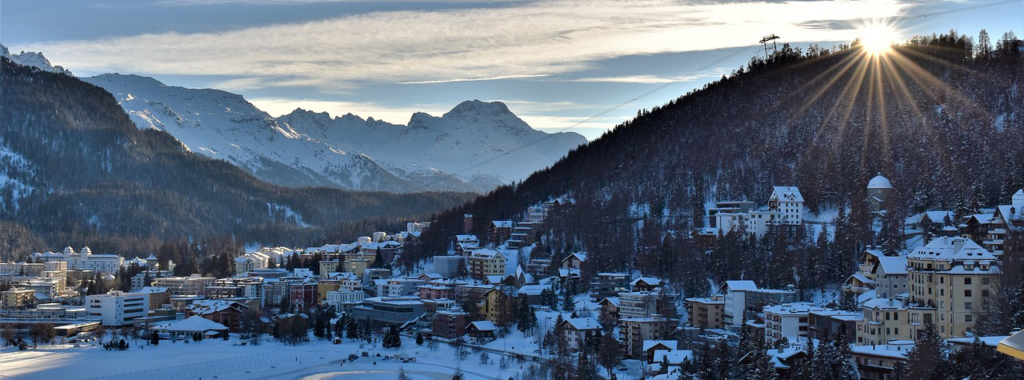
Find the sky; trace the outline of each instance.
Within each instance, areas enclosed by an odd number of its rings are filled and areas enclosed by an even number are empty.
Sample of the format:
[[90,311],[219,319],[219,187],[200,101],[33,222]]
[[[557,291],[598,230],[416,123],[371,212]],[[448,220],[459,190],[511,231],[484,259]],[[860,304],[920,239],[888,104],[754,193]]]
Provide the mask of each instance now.
[[275,117],[299,108],[340,116],[349,113],[405,125],[415,111],[440,115],[464,100],[500,101],[535,128],[551,132],[571,130],[592,139],[644,109],[650,109],[722,77],[764,51],[758,41],[769,33],[780,36],[779,42],[805,48],[814,42],[826,48],[850,42],[864,32],[864,25],[886,25],[897,43],[917,34],[941,33],[953,29],[975,36],[983,27],[995,38],[1010,30],[1024,36],[1024,0],[883,0],[791,1],[697,0],[687,1],[523,0],[377,1],[337,0],[0,0],[0,42],[13,52],[40,51],[51,61],[82,77],[114,72],[150,76],[167,84],[195,88],[214,88],[237,93]]

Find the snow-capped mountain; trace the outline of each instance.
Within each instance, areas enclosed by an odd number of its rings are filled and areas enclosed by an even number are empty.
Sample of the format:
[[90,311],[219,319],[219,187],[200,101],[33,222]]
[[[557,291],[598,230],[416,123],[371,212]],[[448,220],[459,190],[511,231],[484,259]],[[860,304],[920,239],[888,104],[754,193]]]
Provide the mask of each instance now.
[[330,186],[348,189],[397,192],[439,190],[486,192],[500,184],[523,179],[534,171],[546,167],[587,140],[575,133],[550,134],[535,130],[513,114],[504,104],[466,101],[439,118],[419,112],[411,117],[408,127],[349,114],[333,118],[325,113],[314,113],[300,109],[276,119],[252,105],[239,95],[217,90],[167,86],[152,78],[130,75],[104,74],[83,79],[112,93],[139,128],[154,128],[168,132],[193,152],[228,161],[267,181],[288,186]]
[[32,52],[22,52],[18,54],[11,54],[6,46],[0,44],[0,55],[22,65],[27,66],[34,67],[39,69],[45,71],[69,75],[73,75],[70,71],[60,66],[52,65],[50,61],[44,57],[42,53]]

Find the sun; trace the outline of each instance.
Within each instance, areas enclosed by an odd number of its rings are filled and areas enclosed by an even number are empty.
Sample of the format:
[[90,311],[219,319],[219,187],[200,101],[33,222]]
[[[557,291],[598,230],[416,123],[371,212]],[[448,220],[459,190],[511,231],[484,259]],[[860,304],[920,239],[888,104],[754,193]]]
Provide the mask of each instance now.
[[884,55],[892,50],[892,44],[895,38],[896,33],[894,29],[888,25],[878,24],[872,24],[861,27],[858,31],[858,36],[861,48],[868,54],[873,56]]

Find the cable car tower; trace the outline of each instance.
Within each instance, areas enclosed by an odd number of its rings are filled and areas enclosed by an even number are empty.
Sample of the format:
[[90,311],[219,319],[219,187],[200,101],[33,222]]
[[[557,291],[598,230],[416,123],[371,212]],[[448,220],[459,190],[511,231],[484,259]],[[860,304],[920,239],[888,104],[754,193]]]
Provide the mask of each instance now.
[[780,37],[774,34],[772,34],[762,38],[759,42],[764,46],[766,56],[766,60],[768,59],[767,42],[772,42],[773,46],[773,53],[777,50],[777,46],[775,40],[779,39]]

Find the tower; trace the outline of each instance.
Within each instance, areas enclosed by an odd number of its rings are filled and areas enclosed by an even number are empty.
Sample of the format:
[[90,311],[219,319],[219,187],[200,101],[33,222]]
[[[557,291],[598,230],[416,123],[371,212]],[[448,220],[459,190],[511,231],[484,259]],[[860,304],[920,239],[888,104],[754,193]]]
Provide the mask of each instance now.
[[891,199],[893,189],[890,181],[880,173],[870,180],[867,186],[867,199],[869,211],[875,213],[887,209],[887,204]]

